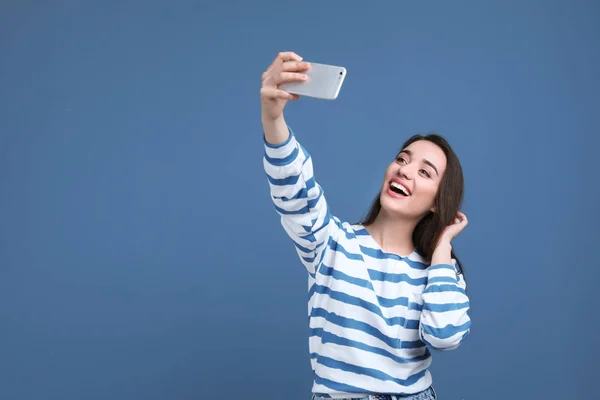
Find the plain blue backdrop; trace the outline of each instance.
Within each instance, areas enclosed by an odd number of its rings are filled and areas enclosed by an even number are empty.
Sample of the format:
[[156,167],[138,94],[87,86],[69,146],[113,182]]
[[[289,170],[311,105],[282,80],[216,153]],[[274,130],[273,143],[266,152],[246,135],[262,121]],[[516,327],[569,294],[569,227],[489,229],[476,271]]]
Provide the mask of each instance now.
[[336,216],[354,222],[364,214],[380,186],[384,169],[404,140],[412,134],[435,131],[447,137],[461,158],[466,178],[465,212],[471,222],[454,245],[465,266],[471,301],[472,334],[459,350],[434,354],[432,373],[440,399],[589,399],[599,378],[600,336],[598,286],[600,277],[598,164],[600,93],[600,4],[595,1],[455,1],[423,2],[393,1],[213,2],[128,0],[124,1],[5,1],[0,4],[0,398],[8,400],[124,399],[309,399],[312,381],[308,350],[306,274],[271,205],[263,169],[259,94],[260,76],[279,50],[293,50],[309,61],[345,65],[349,74],[336,101],[304,99],[287,107],[286,118],[314,159],[316,175]]

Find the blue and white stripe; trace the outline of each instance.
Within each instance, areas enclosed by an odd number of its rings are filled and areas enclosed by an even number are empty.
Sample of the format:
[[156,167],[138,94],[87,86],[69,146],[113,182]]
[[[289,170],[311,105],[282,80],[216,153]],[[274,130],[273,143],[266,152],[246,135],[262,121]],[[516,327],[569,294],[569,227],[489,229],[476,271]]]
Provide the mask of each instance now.
[[417,252],[405,257],[383,252],[364,227],[342,221],[331,214],[322,189],[316,181],[310,155],[298,142],[292,130],[286,142],[279,145],[272,145],[265,141],[264,167],[267,175],[271,196],[285,231],[293,241],[300,259],[308,273],[308,285],[309,347],[314,378],[313,392],[326,397],[359,397],[374,393],[412,394],[424,390],[432,384],[432,378],[428,369],[431,362],[431,350],[448,350],[457,348],[470,331],[469,300],[465,292],[465,281],[456,272],[456,265],[427,265]]

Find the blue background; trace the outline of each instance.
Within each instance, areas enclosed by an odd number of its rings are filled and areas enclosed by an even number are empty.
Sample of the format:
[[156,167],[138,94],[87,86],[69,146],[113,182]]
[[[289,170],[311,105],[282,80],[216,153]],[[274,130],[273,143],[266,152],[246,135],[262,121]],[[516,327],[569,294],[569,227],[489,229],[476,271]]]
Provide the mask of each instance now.
[[336,215],[351,222],[361,218],[380,186],[384,169],[407,136],[434,130],[448,138],[461,158],[467,179],[464,210],[471,222],[454,245],[465,266],[472,305],[473,333],[458,351],[434,354],[432,373],[441,399],[558,399],[591,396],[599,377],[598,263],[599,183],[597,164],[600,100],[600,4],[594,1],[394,2],[151,2],[130,0],[117,2],[1,2],[0,21],[0,399],[226,399],[309,399],[311,383],[307,333],[307,276],[271,205],[263,169],[259,94],[260,76],[279,50],[294,50],[309,61],[344,65],[349,73],[337,101],[304,99],[286,108],[286,118],[314,159],[316,174]]

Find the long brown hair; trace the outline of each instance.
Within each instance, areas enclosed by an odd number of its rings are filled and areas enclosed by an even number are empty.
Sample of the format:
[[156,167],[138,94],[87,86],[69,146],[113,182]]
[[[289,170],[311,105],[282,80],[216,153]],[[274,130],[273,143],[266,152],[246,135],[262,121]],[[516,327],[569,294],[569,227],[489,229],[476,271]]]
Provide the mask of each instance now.
[[[406,149],[411,143],[421,140],[426,140],[435,144],[441,148],[445,154],[447,161],[447,165],[434,201],[435,212],[430,212],[421,219],[414,229],[412,238],[417,250],[429,264],[435,248],[445,228],[454,221],[463,201],[464,191],[464,181],[462,167],[455,153],[445,138],[434,133],[430,133],[426,135],[414,135],[404,143],[401,150]],[[365,217],[360,223],[365,226],[373,223],[381,210],[380,193],[378,193]],[[452,249],[451,254],[452,258],[456,259],[460,273],[463,273],[463,267]]]

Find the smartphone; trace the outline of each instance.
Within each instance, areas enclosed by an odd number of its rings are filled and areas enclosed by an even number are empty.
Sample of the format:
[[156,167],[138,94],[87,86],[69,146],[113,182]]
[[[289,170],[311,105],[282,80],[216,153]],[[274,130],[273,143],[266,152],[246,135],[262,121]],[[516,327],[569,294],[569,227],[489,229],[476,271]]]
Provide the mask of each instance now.
[[279,89],[284,90],[290,93],[305,96],[322,99],[333,100],[337,98],[340,91],[346,75],[346,70],[344,67],[310,62],[311,67],[306,73],[309,77],[308,82],[287,82],[279,85]]

